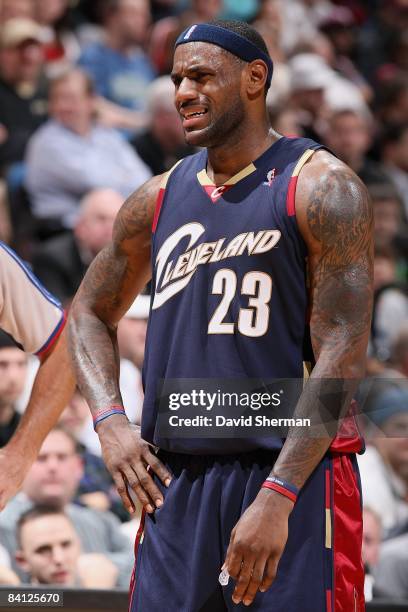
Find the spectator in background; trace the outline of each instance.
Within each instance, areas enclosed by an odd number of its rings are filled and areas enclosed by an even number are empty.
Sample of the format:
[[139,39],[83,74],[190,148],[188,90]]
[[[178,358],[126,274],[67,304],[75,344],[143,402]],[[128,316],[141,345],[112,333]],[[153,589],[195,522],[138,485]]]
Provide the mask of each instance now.
[[324,130],[324,122],[327,116],[327,107],[325,101],[325,91],[333,83],[334,77],[334,73],[320,56],[310,53],[304,53],[294,56],[290,62],[291,74],[291,103],[293,108],[299,115],[302,128],[305,137],[319,141]]
[[408,121],[406,117],[405,123],[391,125],[386,127],[383,134],[381,150],[383,163],[391,179],[403,200],[405,209],[405,213],[408,218]]
[[29,19],[15,18],[0,26],[0,174],[5,174],[10,165],[23,160],[27,143],[31,135],[45,119],[47,114],[47,104],[45,83],[42,77],[44,59],[41,44],[41,34],[39,26]]
[[321,18],[319,25],[319,29],[330,41],[334,51],[333,60],[331,65],[339,74],[353,83],[360,91],[365,101],[368,102],[373,98],[373,91],[354,63],[355,52],[357,43],[357,36],[356,19],[351,9],[345,6],[333,6],[329,12]]
[[[132,411],[131,420],[137,424],[141,423],[141,414],[143,402],[142,379],[141,374],[144,360],[146,333],[150,307],[150,296],[146,295],[139,295],[125,315],[119,322],[117,334],[120,355],[122,360],[127,360],[131,362],[136,370],[136,375],[135,380],[137,379],[138,392],[135,396],[132,402]],[[130,406],[130,404],[125,403],[126,406]]]
[[309,2],[301,0],[293,0],[289,3],[284,0],[261,0],[261,11],[267,12],[270,4],[277,5],[282,17],[282,46],[287,56],[292,54],[297,45],[310,42],[318,35],[317,25],[322,16],[330,10],[331,4],[324,0]]
[[70,64],[76,63],[80,55],[80,46],[74,31],[69,28],[70,6],[70,0],[35,0],[35,15],[37,22],[42,26],[42,34],[44,42],[44,51],[47,68],[47,74],[52,77],[57,75],[59,71],[65,68]]
[[18,564],[29,577],[29,584],[43,584],[63,586],[75,586],[77,582],[77,565],[80,555],[80,542],[71,521],[64,512],[50,506],[35,506],[20,516],[16,530],[16,536],[18,548],[15,556]]
[[406,0],[383,0],[375,3],[369,2],[365,2],[365,9],[369,11],[369,15],[361,29],[359,38],[358,61],[364,74],[367,76],[370,81],[377,85],[384,77],[384,73],[389,75],[389,50],[392,46],[393,41],[397,38],[399,34],[407,30],[408,24],[406,5]]
[[378,96],[378,116],[380,121],[386,125],[402,124],[407,121],[408,111],[408,76],[404,73],[382,83]]
[[65,512],[56,509],[51,506],[34,506],[20,517],[17,527],[17,537],[18,549],[16,553],[16,561],[22,569],[29,577],[29,583],[33,585],[51,585],[63,587],[104,588],[111,588],[115,586],[117,575],[117,569],[107,558],[104,567],[100,566],[100,559],[96,559],[99,563],[98,572],[88,570],[90,564],[94,559],[94,555],[81,555],[81,547],[79,539],[72,522]]
[[18,425],[20,418],[15,406],[16,401],[23,391],[25,382],[27,375],[27,356],[4,331],[0,330],[0,447],[5,446],[12,436]]
[[0,0],[0,24],[4,23],[10,19],[19,18],[23,18],[34,19],[34,7],[33,0]]
[[291,74],[282,46],[283,28],[283,19],[282,4],[281,0],[268,0],[270,1],[260,3],[259,10],[252,24],[255,29],[259,32],[264,39],[271,57],[274,65],[273,72],[273,78],[274,84],[267,93],[267,106],[271,112],[275,112],[284,107],[290,94]]
[[54,429],[47,436],[36,459],[27,475],[23,485],[22,492],[12,499],[0,515],[0,539],[12,558],[17,547],[16,534],[16,526],[20,516],[34,505],[45,504],[65,511],[71,520],[79,537],[84,553],[95,553],[94,558],[95,571],[98,571],[98,563],[102,572],[106,566],[106,559],[110,560],[118,570],[117,586],[128,586],[133,562],[132,548],[126,538],[119,531],[119,521],[112,513],[78,506],[73,503],[83,474],[83,464],[77,452],[75,441],[65,432],[60,429]]
[[395,340],[408,319],[408,289],[405,283],[398,281],[398,258],[393,248],[377,247],[374,259],[374,297],[371,341],[373,350],[377,358],[382,362],[388,361],[392,344]]
[[151,176],[150,171],[131,148],[114,130],[97,124],[94,119],[96,101],[91,80],[87,75],[78,69],[73,69],[52,81],[50,85],[50,111],[51,119],[35,133],[29,144],[27,155],[27,178],[26,183],[35,217],[51,228],[58,228],[58,224],[65,228],[72,228],[78,216],[79,201],[90,190],[100,188],[111,188],[117,190],[125,198]]
[[155,80],[149,87],[147,91],[149,122],[149,127],[135,138],[132,143],[141,159],[148,165],[153,175],[160,174],[168,170],[180,159],[195,152],[193,147],[186,145],[180,118],[174,104],[174,85],[169,76],[162,76]]
[[33,268],[34,272],[48,290],[60,299],[63,304],[67,305],[75,294],[90,263],[93,259],[111,240],[114,221],[123,201],[123,197],[118,193],[110,189],[97,189],[88,193],[81,201],[79,208],[79,214],[72,232],[63,233],[44,242],[39,246],[33,257]]
[[396,338],[391,348],[390,355],[390,363],[393,369],[398,372],[403,376],[408,378],[408,320],[405,326],[400,332]]
[[397,236],[404,228],[406,218],[404,212],[403,202],[398,192],[389,180],[387,183],[369,184],[369,191],[373,207],[374,227],[374,240],[376,249],[384,249],[394,248]]
[[119,348],[121,356],[129,360],[141,371],[143,365],[146,333],[150,307],[150,296],[146,295],[139,295],[125,315],[118,324],[118,338]]
[[383,525],[386,532],[405,526],[408,518],[408,385],[403,381],[399,384],[390,384],[380,392],[374,400],[369,410],[366,414],[372,424],[367,433],[368,445],[366,451],[363,455],[358,456],[364,503],[369,506],[381,516]]
[[408,600],[408,533],[391,539],[383,544],[380,551],[380,559],[374,575],[375,580],[374,591],[376,596],[389,599]]
[[373,142],[373,135],[374,123],[368,111],[364,112],[356,109],[346,109],[334,111],[330,114],[324,142],[338,157],[352,168],[365,184],[384,182],[389,181],[384,168],[379,164],[369,159],[366,155]]
[[365,570],[365,578],[364,591],[366,602],[371,601],[373,597],[373,592],[374,580],[373,573],[378,564],[382,535],[382,524],[380,515],[368,506],[363,506],[363,530],[362,557]]
[[102,97],[99,107],[102,121],[113,127],[126,129],[133,132],[146,122],[139,111],[146,111],[146,102],[145,91],[148,84],[157,76],[150,61],[143,49],[146,42],[151,18],[149,0],[107,0],[100,6],[101,14],[101,22],[105,30],[105,41],[91,44],[84,49],[79,61],[80,66],[92,77],[98,95]]
[[271,124],[276,131],[281,134],[288,137],[299,137],[303,136],[303,129],[300,123],[299,114],[294,109],[285,107],[276,109],[270,108],[269,113]]

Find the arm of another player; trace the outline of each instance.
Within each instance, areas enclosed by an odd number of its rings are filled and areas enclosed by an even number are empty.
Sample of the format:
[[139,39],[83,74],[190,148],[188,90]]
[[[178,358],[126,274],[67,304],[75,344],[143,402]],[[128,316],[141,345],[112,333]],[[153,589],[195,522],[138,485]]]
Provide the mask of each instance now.
[[9,499],[15,495],[20,488],[25,477],[36,457],[46,436],[56,423],[61,413],[71,398],[75,388],[75,380],[67,345],[66,330],[65,328],[52,350],[42,361],[36,376],[29,402],[16,431],[10,441],[0,452],[0,510],[4,508]]
[[41,361],[29,402],[16,431],[9,443],[0,452],[0,510],[19,489],[29,468],[36,457],[45,437],[53,426],[72,395],[74,384],[73,374],[67,349],[65,331],[57,338],[64,326],[64,313],[58,302],[45,290],[17,254],[4,244],[0,243],[0,324],[27,352],[37,354]]
[[[299,227],[308,247],[312,305],[311,320],[311,335],[316,364],[296,408],[295,416],[316,421],[321,394],[332,390],[334,378],[336,389],[347,389],[347,393],[337,392],[338,402],[329,407],[335,421],[341,418],[364,372],[372,309],[372,212],[366,188],[351,170],[327,152],[317,152],[300,174],[296,199],[296,214]],[[243,600],[248,605],[252,602],[258,590],[265,591],[272,585],[288,536],[288,519],[293,507],[292,501],[273,490],[261,489],[255,501],[242,516],[232,533],[225,564],[231,576],[237,580],[233,598],[236,603]],[[318,437],[306,437],[294,429],[290,431],[272,473],[301,489],[329,448],[333,437],[322,427],[318,428]],[[322,379],[327,379],[327,385],[322,384]]]
[[[136,296],[143,288],[151,275],[150,249],[151,239],[151,228],[161,177],[155,177],[146,183],[126,201],[119,213],[114,226],[112,243],[98,254],[88,270],[71,307],[69,325],[71,352],[79,386],[90,407],[93,416],[99,410],[123,405],[119,387],[119,355],[116,334],[118,322],[125,313]],[[139,428],[130,424],[122,414],[114,414],[97,425],[104,460],[113,477],[124,504],[130,512],[134,511],[134,505],[127,491],[127,485],[133,489],[148,512],[153,512],[155,507],[161,505],[163,497],[147,470],[148,465],[166,485],[172,476],[151,451],[147,443],[141,439]]]

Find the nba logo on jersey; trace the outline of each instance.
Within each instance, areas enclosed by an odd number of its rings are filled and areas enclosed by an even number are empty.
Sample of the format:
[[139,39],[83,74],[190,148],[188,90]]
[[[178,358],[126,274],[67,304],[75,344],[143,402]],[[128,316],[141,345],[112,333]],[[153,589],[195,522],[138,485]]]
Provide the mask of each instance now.
[[192,25],[186,33],[184,37],[184,40],[188,40],[195,29],[196,29],[197,25]]
[[276,168],[272,168],[267,174],[266,178],[267,180],[262,184],[266,185],[270,187],[272,184],[272,183],[276,177]]

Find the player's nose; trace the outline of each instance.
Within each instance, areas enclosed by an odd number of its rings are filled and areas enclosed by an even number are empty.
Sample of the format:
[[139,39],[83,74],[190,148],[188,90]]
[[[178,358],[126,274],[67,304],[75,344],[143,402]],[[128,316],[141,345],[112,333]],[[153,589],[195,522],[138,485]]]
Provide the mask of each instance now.
[[184,77],[178,86],[175,98],[177,107],[180,111],[180,107],[183,103],[195,100],[197,99],[197,91],[193,80]]

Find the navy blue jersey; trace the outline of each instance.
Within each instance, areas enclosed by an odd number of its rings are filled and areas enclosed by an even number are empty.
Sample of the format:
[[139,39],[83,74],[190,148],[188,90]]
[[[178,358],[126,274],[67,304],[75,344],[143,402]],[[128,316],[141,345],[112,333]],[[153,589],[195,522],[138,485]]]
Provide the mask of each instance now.
[[144,439],[170,451],[193,453],[236,452],[258,448],[279,448],[281,441],[273,438],[216,440],[178,439],[159,439],[156,433],[158,383],[161,379],[212,378],[223,379],[302,378],[308,299],[305,275],[306,247],[297,226],[294,204],[296,181],[301,168],[320,145],[308,139],[282,137],[256,160],[222,186],[213,185],[206,172],[207,154],[206,149],[183,160],[168,174],[161,190],[154,222],[152,244],[152,302],[146,344],[144,371],[145,399],[142,420],[142,435]]

